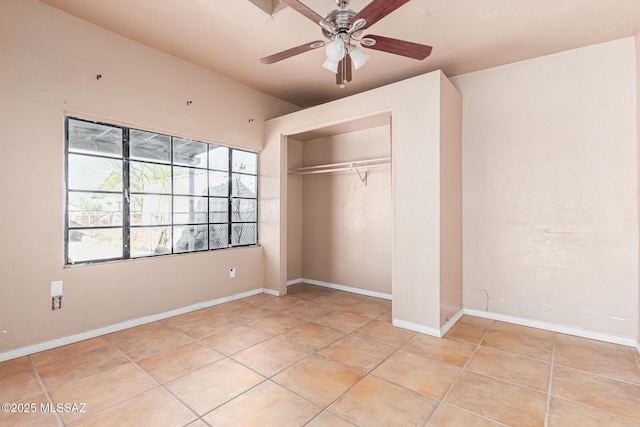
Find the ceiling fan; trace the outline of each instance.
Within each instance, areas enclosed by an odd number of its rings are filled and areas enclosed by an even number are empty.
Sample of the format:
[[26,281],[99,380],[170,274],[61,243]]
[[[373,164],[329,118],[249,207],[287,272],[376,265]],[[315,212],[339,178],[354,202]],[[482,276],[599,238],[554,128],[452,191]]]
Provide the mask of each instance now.
[[324,37],[329,40],[318,40],[285,50],[281,52],[260,59],[263,64],[272,64],[299,54],[322,47],[326,45],[327,59],[322,66],[336,74],[336,83],[342,87],[352,80],[352,65],[357,70],[368,60],[368,56],[355,44],[357,42],[364,48],[382,51],[420,60],[425,59],[433,51],[431,46],[375,35],[362,35],[363,31],[411,0],[374,0],[358,13],[348,8],[350,0],[335,0],[338,8],[329,12],[324,18],[298,0],[279,0],[285,4],[320,26]]

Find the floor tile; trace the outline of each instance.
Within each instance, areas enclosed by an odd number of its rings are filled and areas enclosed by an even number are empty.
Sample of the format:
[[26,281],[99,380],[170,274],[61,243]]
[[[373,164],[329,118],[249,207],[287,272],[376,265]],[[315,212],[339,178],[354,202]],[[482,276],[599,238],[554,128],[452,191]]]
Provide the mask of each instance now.
[[200,343],[190,343],[139,361],[138,365],[151,375],[157,381],[162,384],[187,374],[195,370],[215,362],[225,357],[216,351]]
[[338,311],[336,311],[315,320],[314,322],[347,333],[355,331],[372,320],[368,317],[353,313]]
[[68,423],[84,416],[88,416],[113,405],[124,401],[145,391],[157,387],[157,383],[132,363],[128,363],[88,377],[51,392],[52,403],[86,403],[86,413],[70,412],[60,414],[64,421]]
[[75,357],[81,354],[90,352],[110,346],[109,342],[104,336],[91,339],[85,340],[33,354],[29,356],[35,366],[41,365],[61,360],[66,360],[71,357]]
[[373,376],[368,376],[352,388],[328,409],[350,422],[359,426],[423,426],[437,406],[437,401],[410,390]]
[[550,363],[517,355],[513,353],[505,352],[481,346],[476,352],[467,366],[467,369],[476,372],[544,392],[548,391],[550,372]]
[[173,325],[174,328],[194,339],[198,340],[222,331],[231,326],[236,325],[233,321],[224,317],[214,314],[209,314],[204,316],[184,322],[179,324]]
[[22,357],[16,358],[8,361],[0,362],[0,377],[10,374],[25,370],[31,370],[31,363],[28,356],[24,356]]
[[213,312],[234,322],[241,324],[250,322],[267,316],[273,313],[271,310],[256,305],[242,302],[229,307],[225,307],[225,311],[221,309],[218,311]]
[[416,333],[408,330],[395,327],[390,323],[377,320],[374,320],[363,326],[354,332],[354,334],[364,339],[373,341],[394,347],[399,347],[404,344],[417,334]]
[[459,321],[447,332],[446,337],[455,339],[467,342],[474,344],[478,344],[481,342],[487,331],[488,330],[468,323],[464,323]]
[[360,301],[364,300],[367,296],[341,291],[336,291],[336,292],[320,297],[314,300],[315,303],[327,306],[335,310],[343,310]]
[[36,369],[46,387],[51,390],[72,382],[115,367],[129,362],[129,360],[119,351],[113,347],[109,346],[73,356],[70,352],[68,358],[51,362],[36,367]]
[[334,311],[331,308],[310,302],[299,301],[300,303],[292,307],[282,310],[282,313],[295,317],[310,321],[318,319]]
[[49,403],[44,393],[19,402],[10,402],[24,405],[19,412],[17,406],[11,409],[17,412],[10,412],[0,411],[0,426],[7,427],[58,427],[59,423],[55,413],[46,410],[46,408],[40,407]]
[[168,327],[162,327],[140,335],[128,338],[115,345],[133,360],[140,360],[189,343],[194,340],[181,332],[172,329]]
[[266,377],[270,377],[283,370],[312,353],[310,351],[294,345],[283,339],[276,337],[258,344],[231,356],[235,360],[253,369]]
[[287,295],[303,301],[311,301],[330,294],[336,292],[335,290],[324,287],[317,286],[304,283],[294,285],[287,287]]
[[309,350],[316,351],[334,342],[345,335],[345,332],[340,332],[334,329],[314,323],[308,323],[289,330],[280,336],[298,346],[305,348]]
[[186,375],[166,384],[166,388],[189,407],[201,416],[251,388],[265,380],[264,377],[230,359],[224,359]]
[[158,387],[93,415],[82,419],[75,426],[81,427],[134,426],[182,426],[196,419],[196,415],[163,389]]
[[[161,330],[166,330],[165,321],[158,321],[126,329],[103,336],[107,341],[113,345],[115,345],[121,342],[145,335],[151,332]],[[171,319],[176,319],[181,316],[177,316]]]
[[373,371],[373,375],[380,377],[394,383],[415,391],[424,395],[438,399],[442,398],[460,372],[460,368],[456,366],[422,356],[400,350],[392,355]]
[[5,375],[0,378],[0,403],[11,403],[20,401],[37,395],[43,392],[43,390],[37,377],[33,369],[29,369]]
[[544,338],[537,337],[530,335],[524,335],[516,332],[494,329],[490,329],[482,342],[483,346],[493,348],[518,354],[524,356],[538,359],[550,362],[553,345],[553,340]]
[[446,398],[447,402],[493,420],[515,427],[524,426],[544,426],[547,395],[546,394],[475,373],[464,371],[458,378]]
[[564,366],[582,370],[622,380],[640,384],[640,370],[630,348],[623,346],[580,338],[570,339],[558,337],[555,347],[554,363]]
[[319,412],[321,408],[278,385],[270,381],[266,381],[254,388],[213,411],[205,416],[204,420],[214,427],[221,426],[303,426]]
[[458,323],[463,323],[475,326],[482,329],[487,330],[491,328],[495,321],[491,319],[468,315],[464,315],[459,319]]
[[435,412],[427,424],[427,427],[497,427],[502,425],[478,415],[449,404],[442,403]]
[[298,327],[307,323],[306,321],[280,313],[276,313],[265,317],[258,319],[247,324],[250,327],[259,331],[274,335],[278,335],[284,333],[290,329]]
[[640,385],[620,381],[577,370],[566,368],[559,366],[554,366],[551,391],[552,395],[571,400],[634,419],[640,420]]
[[[344,308],[344,312],[345,311],[357,314],[374,319],[390,311],[391,307],[386,304],[379,302],[375,301],[375,299],[368,297],[370,298],[365,299],[354,304],[352,304]],[[384,299],[379,301],[385,301]]]
[[364,376],[363,372],[347,366],[334,360],[318,355],[313,355],[308,357],[273,377],[274,381],[320,405],[325,406],[329,404],[357,382]]
[[555,332],[509,323],[498,321],[494,321],[491,327],[492,330],[497,330],[514,333],[515,334],[523,335],[550,341],[554,340]]
[[393,313],[389,311],[389,312],[383,314],[376,318],[376,320],[384,321],[387,322],[392,323],[393,319],[392,314]]
[[462,367],[465,365],[476,347],[477,346],[459,341],[446,338],[437,338],[426,335],[418,334],[402,347],[402,350],[421,355]]
[[205,422],[201,419],[199,419],[195,421],[191,423],[184,427],[210,427],[208,423]]
[[612,413],[603,411],[595,408],[552,396],[550,403],[548,422],[548,427],[572,427],[576,426],[585,427],[600,427],[605,426],[628,427],[640,427],[640,421],[621,417]]
[[238,326],[226,330],[205,338],[201,342],[226,355],[230,355],[264,341],[272,337],[273,335],[253,329],[247,326]]
[[347,421],[328,411],[324,411],[310,422],[307,425],[307,427],[352,427],[355,425]]
[[252,296],[245,299],[246,302],[274,311],[279,311],[293,308],[302,302],[298,299],[286,296],[275,296],[262,293]]
[[372,370],[395,351],[395,348],[375,342],[366,340],[353,335],[348,335],[320,351],[320,353],[345,364],[367,372]]

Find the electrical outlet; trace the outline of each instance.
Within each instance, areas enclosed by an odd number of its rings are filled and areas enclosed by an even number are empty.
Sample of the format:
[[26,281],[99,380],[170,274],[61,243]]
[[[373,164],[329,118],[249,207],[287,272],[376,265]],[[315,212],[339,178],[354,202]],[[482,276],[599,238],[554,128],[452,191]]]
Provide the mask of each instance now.
[[236,271],[235,267],[233,268],[231,268],[229,273],[229,277],[231,278],[235,278],[236,276]]
[[60,295],[58,296],[56,296],[52,297],[52,311],[57,310],[62,308],[62,296]]

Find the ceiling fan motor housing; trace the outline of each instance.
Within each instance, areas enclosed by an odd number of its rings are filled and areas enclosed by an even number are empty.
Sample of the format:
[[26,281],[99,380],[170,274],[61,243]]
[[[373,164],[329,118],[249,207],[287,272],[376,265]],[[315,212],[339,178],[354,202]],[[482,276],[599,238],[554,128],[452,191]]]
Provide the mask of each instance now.
[[[336,29],[336,33],[346,33],[350,29],[352,20],[356,13],[356,12],[350,9],[338,9],[330,12],[326,15],[325,19],[329,22],[335,25]],[[328,39],[334,39],[335,33],[330,32],[326,29],[322,28],[322,32],[324,36]]]

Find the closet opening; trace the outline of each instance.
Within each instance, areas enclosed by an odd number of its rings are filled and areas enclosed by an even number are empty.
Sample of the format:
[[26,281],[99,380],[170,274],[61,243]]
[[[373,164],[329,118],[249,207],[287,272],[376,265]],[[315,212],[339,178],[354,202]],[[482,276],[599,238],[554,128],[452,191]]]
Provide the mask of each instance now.
[[329,126],[289,135],[285,143],[287,164],[286,260],[287,284],[308,283],[391,300],[392,290],[392,230],[393,208],[391,182],[391,114],[386,112]]

